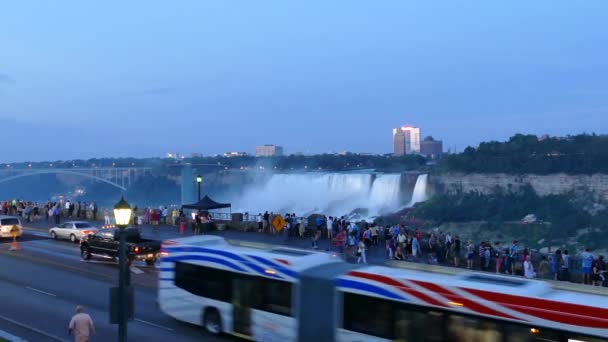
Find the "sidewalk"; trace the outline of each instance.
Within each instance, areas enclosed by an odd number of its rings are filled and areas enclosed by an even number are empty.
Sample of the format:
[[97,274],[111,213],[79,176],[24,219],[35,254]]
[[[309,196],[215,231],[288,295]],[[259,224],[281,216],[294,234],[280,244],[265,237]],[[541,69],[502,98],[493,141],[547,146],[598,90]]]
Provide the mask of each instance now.
[[[285,246],[302,249],[312,249],[312,244],[310,238],[291,237],[286,240],[284,234],[279,234],[273,235],[265,233],[251,232],[245,232],[233,230],[226,230],[222,231],[212,231],[207,234],[221,236],[227,239],[240,240],[256,243]],[[147,225],[129,226],[133,228],[137,227],[141,232],[144,237],[157,240],[165,240],[191,236],[195,235],[191,229],[187,228],[183,235],[179,233],[179,226],[161,225],[155,226]],[[367,252],[367,261],[371,264],[383,264],[388,260],[384,244],[376,246],[372,246]],[[33,229],[48,234],[48,230],[54,226],[53,223],[42,221],[30,223],[24,223],[25,228]],[[320,251],[331,251],[330,241],[326,239],[322,239],[318,241],[318,246]],[[102,221],[87,221],[96,227],[104,226]],[[65,222],[70,220],[62,220],[61,223]]]

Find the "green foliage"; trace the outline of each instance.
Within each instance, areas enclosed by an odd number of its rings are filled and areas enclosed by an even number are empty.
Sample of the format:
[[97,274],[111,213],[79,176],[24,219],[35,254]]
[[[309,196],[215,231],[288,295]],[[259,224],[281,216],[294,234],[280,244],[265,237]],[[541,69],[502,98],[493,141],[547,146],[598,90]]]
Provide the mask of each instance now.
[[553,137],[540,140],[536,135],[525,135],[519,134],[512,137],[506,142],[500,142],[494,141],[481,143],[478,148],[468,147],[463,153],[451,155],[444,159],[442,164],[443,170],[470,173],[499,173],[522,174],[526,173],[543,174],[558,173],[579,174],[608,173],[608,136],[588,135],[584,134],[562,138]]
[[589,227],[592,222],[592,216],[584,210],[580,204],[574,203],[569,195],[554,195],[539,197],[530,186],[524,188],[519,192],[505,192],[497,188],[494,194],[488,195],[480,194],[475,192],[437,195],[428,201],[417,205],[413,212],[414,217],[440,222],[459,222],[482,221],[496,222],[519,221],[526,215],[533,214],[541,221],[551,224],[552,235],[561,236],[570,235],[576,230]]

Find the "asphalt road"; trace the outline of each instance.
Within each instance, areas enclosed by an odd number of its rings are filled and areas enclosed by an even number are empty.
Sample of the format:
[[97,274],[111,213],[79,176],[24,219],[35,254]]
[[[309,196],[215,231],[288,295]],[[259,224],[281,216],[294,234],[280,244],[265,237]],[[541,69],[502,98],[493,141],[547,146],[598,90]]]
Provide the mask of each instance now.
[[[66,341],[71,340],[67,333],[67,326],[76,306],[82,304],[95,321],[97,334],[91,341],[111,341],[117,339],[117,326],[109,324],[109,288],[117,284],[117,265],[111,262],[99,261],[85,262],[80,259],[78,245],[67,242],[51,240],[33,230],[27,230],[22,238],[20,251],[8,251],[10,241],[4,240],[0,241],[0,329],[30,341]],[[226,337],[216,338],[201,332],[200,328],[179,322],[163,314],[156,306],[156,283],[158,274],[156,268],[143,265],[137,265],[132,268],[132,282],[136,289],[135,320],[129,323],[129,341],[227,341],[232,339]]]

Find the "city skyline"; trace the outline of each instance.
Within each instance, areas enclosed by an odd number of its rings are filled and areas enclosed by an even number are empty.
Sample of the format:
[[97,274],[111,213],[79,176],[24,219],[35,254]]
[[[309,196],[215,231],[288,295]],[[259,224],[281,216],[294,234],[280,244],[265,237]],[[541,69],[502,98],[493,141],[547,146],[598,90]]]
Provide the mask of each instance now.
[[312,154],[343,150],[385,154],[392,150],[386,131],[406,118],[445,141],[444,150],[459,151],[488,140],[505,140],[517,133],[560,136],[583,133],[606,133],[608,78],[608,32],[602,28],[608,2],[590,0],[583,5],[545,1],[498,3],[410,3],[388,0],[380,5],[362,1],[311,2],[302,5],[271,1],[265,7],[258,4],[203,3],[195,1],[151,5],[145,1],[96,3],[37,3],[35,12],[27,2],[10,2],[0,14],[5,29],[0,44],[3,56],[0,68],[0,127],[4,141],[13,141],[20,147],[4,149],[2,161],[81,159],[97,157],[159,156],[168,151],[194,152],[209,155],[232,151],[249,151],[259,143],[273,142],[290,151]]

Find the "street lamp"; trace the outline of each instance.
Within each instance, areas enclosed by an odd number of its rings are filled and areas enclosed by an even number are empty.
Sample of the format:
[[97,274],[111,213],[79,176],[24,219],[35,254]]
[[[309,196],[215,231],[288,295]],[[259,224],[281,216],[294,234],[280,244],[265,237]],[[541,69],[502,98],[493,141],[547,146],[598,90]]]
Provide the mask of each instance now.
[[201,189],[202,177],[203,176],[199,175],[196,177],[196,181],[198,186],[198,201],[202,200],[201,199]]
[[129,224],[132,214],[132,209],[122,196],[121,199],[114,207],[114,213],[116,225],[119,229],[119,284],[115,309],[119,327],[118,335],[118,342],[124,342],[127,338],[127,322],[130,317],[131,308],[129,306],[128,294],[127,290],[130,285],[128,279],[129,273],[128,275],[126,248],[126,234],[125,229]]

